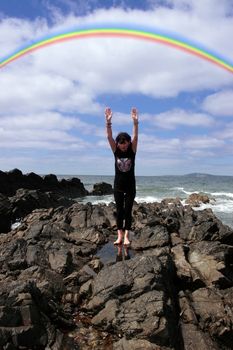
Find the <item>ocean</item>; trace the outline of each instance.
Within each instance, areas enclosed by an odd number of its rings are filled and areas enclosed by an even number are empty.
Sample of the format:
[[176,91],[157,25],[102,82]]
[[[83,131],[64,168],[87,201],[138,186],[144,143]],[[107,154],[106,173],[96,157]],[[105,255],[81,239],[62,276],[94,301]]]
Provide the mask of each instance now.
[[[135,200],[139,203],[144,202],[159,202],[165,198],[170,198],[179,197],[184,205],[185,199],[192,193],[197,193],[201,192],[207,194],[211,199],[211,203],[202,205],[195,210],[200,210],[206,208],[211,208],[217,217],[221,219],[223,223],[228,225],[233,228],[233,176],[219,176],[203,174],[188,174],[190,175],[176,176],[137,176],[136,179],[137,192]],[[77,175],[59,175],[57,179],[65,178],[78,177],[82,182],[87,190],[92,191],[94,183],[105,182],[113,185],[114,177],[112,176]],[[108,195],[104,196],[89,196],[81,198],[77,198],[77,201],[84,203],[90,202],[94,204],[103,203],[107,204],[114,201],[113,195]]]

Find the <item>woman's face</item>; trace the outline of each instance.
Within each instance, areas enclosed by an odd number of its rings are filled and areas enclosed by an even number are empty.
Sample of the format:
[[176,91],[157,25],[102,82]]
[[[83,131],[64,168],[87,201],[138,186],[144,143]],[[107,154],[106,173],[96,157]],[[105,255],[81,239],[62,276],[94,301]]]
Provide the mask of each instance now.
[[130,144],[130,141],[123,140],[125,141],[123,143],[122,141],[119,143],[117,143],[117,147],[123,152],[127,151],[128,148]]

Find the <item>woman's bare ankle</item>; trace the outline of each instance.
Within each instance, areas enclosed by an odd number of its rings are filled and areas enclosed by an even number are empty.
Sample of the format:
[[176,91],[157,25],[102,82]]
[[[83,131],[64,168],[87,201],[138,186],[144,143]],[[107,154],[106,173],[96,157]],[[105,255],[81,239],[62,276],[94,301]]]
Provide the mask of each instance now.
[[129,234],[129,230],[125,230],[124,241],[124,245],[130,245]]
[[123,235],[123,231],[122,230],[118,230],[117,233],[118,233],[118,237],[116,241],[115,240],[114,244],[121,244],[122,243]]

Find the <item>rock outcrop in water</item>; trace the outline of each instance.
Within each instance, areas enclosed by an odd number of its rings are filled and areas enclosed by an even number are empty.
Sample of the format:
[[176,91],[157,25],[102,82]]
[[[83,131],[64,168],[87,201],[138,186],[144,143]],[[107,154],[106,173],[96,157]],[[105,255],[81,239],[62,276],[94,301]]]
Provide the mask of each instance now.
[[107,262],[102,253],[107,246],[115,254],[113,243],[116,232],[114,212],[115,208],[114,204],[107,205],[74,204],[67,208],[62,207],[36,210],[26,217],[18,228],[0,236],[0,349],[44,349],[48,350],[79,349],[85,350],[94,349],[103,350],[170,349],[232,349],[233,339],[233,230],[220,222],[210,210],[195,211],[189,206],[183,206],[177,199],[173,203],[165,201],[151,204],[134,204],[134,234],[131,234],[131,259],[124,257],[119,262],[114,255]]
[[209,196],[204,193],[191,193],[187,199],[186,199],[185,203],[188,204],[193,207],[198,207],[202,204],[206,204],[214,201],[214,198],[210,199]]
[[68,197],[74,198],[87,195],[88,191],[84,187],[80,179],[76,178],[58,180],[56,175],[52,174],[46,175],[42,177],[32,172],[24,175],[19,169],[14,169],[8,172],[4,172],[0,171],[0,193],[7,196],[14,196],[17,190],[21,188],[33,190],[39,190],[44,192],[51,191],[57,194],[62,195]]
[[94,184],[93,189],[89,194],[92,195],[106,195],[113,194],[113,190],[112,185],[105,182],[102,182]]

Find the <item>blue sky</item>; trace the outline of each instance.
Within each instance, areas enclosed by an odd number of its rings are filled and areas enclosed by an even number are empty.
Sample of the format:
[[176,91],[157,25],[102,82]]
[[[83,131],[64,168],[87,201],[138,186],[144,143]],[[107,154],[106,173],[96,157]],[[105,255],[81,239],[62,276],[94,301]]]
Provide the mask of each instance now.
[[[136,175],[186,174],[194,172],[233,175],[233,75],[214,65],[191,55],[162,45],[124,38],[93,38],[50,46],[19,59],[0,70],[0,169],[6,171],[16,167],[25,172],[68,174],[95,174],[114,175],[114,159],[106,140],[104,114],[105,105],[113,109],[113,133],[115,137],[119,131],[132,132],[131,107],[137,107],[139,111],[139,141],[136,164]],[[233,6],[231,0],[171,0],[163,1],[149,0],[145,1],[49,0],[0,0],[0,46],[1,58],[27,43],[54,33],[66,31],[79,26],[93,26],[107,23],[151,27],[187,38],[233,61],[233,44],[231,39],[233,32]]]

